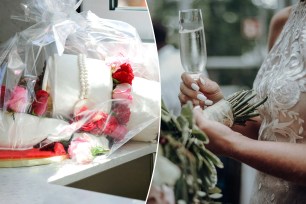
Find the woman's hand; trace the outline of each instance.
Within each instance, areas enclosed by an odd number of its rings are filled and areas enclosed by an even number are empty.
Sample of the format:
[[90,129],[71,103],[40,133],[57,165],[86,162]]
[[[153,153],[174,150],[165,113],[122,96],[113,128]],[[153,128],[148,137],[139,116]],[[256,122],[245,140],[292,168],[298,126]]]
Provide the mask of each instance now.
[[306,148],[305,144],[281,142],[265,141],[260,141],[251,139],[239,133],[232,130],[228,127],[220,123],[207,120],[202,117],[202,112],[200,107],[195,107],[193,111],[196,123],[201,130],[206,133],[209,139],[209,143],[205,146],[216,154],[226,156],[240,161],[258,170],[283,179],[301,184],[306,186],[306,159],[305,161]]
[[212,104],[217,102],[223,98],[223,95],[219,86],[217,83],[201,75],[199,79],[195,81],[186,73],[181,74],[182,82],[180,86],[180,90],[179,99],[182,105],[183,104],[187,103],[187,101],[192,101],[194,105],[199,105],[202,107],[212,105]]
[[216,154],[226,156],[231,156],[233,153],[233,149],[235,144],[245,137],[241,134],[218,122],[212,121],[205,119],[204,118],[202,114],[202,109],[198,106],[196,107],[195,107],[193,111],[197,126],[204,132],[205,132],[209,139],[209,144],[208,142],[207,148],[209,149]]

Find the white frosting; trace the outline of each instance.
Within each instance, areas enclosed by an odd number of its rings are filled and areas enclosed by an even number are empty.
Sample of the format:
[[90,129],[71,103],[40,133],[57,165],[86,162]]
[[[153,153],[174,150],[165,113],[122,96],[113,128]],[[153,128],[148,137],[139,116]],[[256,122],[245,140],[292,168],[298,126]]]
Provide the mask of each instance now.
[[[53,117],[59,117],[70,118],[74,111],[75,104],[80,100],[81,83],[80,80],[80,70],[78,62],[78,56],[65,54],[61,56],[55,55],[49,58],[47,65],[44,83],[47,81],[53,103]],[[85,63],[88,75],[87,77],[88,85],[88,102],[96,104],[101,104],[106,102],[102,109],[105,113],[110,111],[111,105],[112,88],[113,86],[110,67],[105,65],[104,61],[89,58],[85,58]]]
[[159,82],[145,79],[139,77],[135,77],[133,81],[133,87],[132,91],[133,99],[133,104],[131,107],[131,114],[130,119],[127,125],[129,129],[133,128],[147,120],[153,122],[150,124],[138,134],[131,140],[142,141],[150,141],[155,140],[159,132],[160,116],[161,87]]
[[62,120],[51,118],[47,118],[37,117],[29,114],[19,113],[4,113],[0,110],[1,124],[4,126],[0,128],[0,149],[31,149],[32,147],[46,138],[50,135],[55,135],[60,133],[65,127],[70,125],[68,123]]

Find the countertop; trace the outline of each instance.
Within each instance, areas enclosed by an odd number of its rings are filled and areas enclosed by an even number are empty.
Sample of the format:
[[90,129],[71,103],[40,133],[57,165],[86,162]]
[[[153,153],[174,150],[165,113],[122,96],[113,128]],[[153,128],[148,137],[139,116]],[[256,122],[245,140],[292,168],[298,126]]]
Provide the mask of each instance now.
[[0,204],[34,203],[54,203],[58,204],[63,203],[80,203],[93,204],[97,203],[116,204],[142,204],[145,202],[143,201],[105,194],[67,187],[64,186],[112,168],[152,153],[156,152],[157,143],[136,142],[131,141],[120,148],[107,158],[105,159],[97,157],[92,164],[82,165],[78,165],[69,160],[58,163],[54,163],[47,165],[29,167],[15,168],[0,168]]

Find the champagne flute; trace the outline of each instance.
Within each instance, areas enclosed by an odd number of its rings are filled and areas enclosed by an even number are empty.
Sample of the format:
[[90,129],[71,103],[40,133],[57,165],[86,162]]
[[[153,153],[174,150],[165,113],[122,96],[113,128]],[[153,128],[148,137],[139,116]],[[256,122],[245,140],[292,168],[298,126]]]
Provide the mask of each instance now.
[[202,18],[202,14],[200,9],[189,9],[185,10],[179,10],[179,23],[180,45],[180,56],[182,65],[185,71],[190,74],[193,79],[198,79],[201,74],[204,70],[207,60],[207,55],[205,37],[204,30],[204,26]]

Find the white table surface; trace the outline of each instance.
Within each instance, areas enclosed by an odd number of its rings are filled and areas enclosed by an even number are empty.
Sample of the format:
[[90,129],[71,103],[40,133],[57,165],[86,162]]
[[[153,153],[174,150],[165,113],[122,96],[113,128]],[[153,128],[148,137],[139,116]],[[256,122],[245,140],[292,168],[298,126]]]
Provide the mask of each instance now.
[[8,204],[45,203],[49,204],[54,203],[59,204],[63,203],[68,204],[72,203],[101,204],[144,204],[144,201],[126,198],[99,193],[67,187],[60,185],[66,185],[112,168],[125,163],[149,154],[156,152],[157,145],[153,143],[137,142],[129,142],[123,146],[111,155],[107,159],[101,160],[97,158],[94,163],[86,165],[77,165],[68,160],[62,162],[39,166],[16,168],[0,168],[0,204]]

